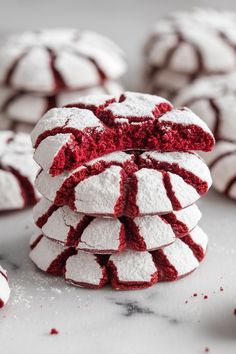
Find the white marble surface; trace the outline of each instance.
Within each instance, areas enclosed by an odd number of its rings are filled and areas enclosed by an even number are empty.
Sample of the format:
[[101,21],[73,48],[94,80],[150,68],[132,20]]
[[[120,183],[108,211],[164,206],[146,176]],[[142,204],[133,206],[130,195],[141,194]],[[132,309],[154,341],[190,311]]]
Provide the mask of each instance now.
[[[236,317],[233,313],[236,303],[236,204],[212,192],[200,203],[203,214],[201,225],[209,233],[210,243],[207,258],[196,272],[186,278],[174,283],[163,283],[146,290],[123,292],[115,292],[107,288],[100,290],[86,290],[66,285],[61,278],[46,276],[35,269],[28,257],[28,241],[33,229],[31,211],[16,213],[0,217],[0,263],[8,269],[12,292],[10,302],[0,313],[0,354],[22,353],[62,353],[105,354],[109,353],[164,354],[180,353],[185,354],[204,353],[207,346],[213,354],[236,354]],[[53,326],[61,332],[54,336],[48,334]],[[208,299],[203,299],[204,295],[208,295]],[[221,285],[225,291],[220,291]],[[192,297],[195,292],[198,297]]]

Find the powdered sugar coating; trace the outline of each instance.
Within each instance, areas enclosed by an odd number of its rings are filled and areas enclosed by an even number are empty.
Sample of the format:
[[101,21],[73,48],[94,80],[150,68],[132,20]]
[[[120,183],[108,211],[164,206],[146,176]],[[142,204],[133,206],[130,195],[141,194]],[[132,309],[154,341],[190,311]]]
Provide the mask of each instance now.
[[198,260],[195,257],[193,253],[189,247],[179,240],[177,239],[174,245],[176,247],[170,247],[172,246],[166,247],[163,251],[164,255],[166,256],[168,260],[174,267],[178,273],[179,276],[190,273],[193,269],[197,268],[199,264]]
[[[70,107],[53,109],[45,114],[32,131],[32,142],[36,150],[35,160],[46,170],[49,165],[49,174],[56,175],[61,173],[66,169],[72,169],[110,152],[134,149],[167,151],[210,150],[214,144],[214,138],[205,123],[192,112],[186,108],[182,109],[174,109],[170,103],[161,97],[138,93],[126,92],[118,98],[107,96],[89,96],[79,98],[77,102]],[[50,149],[46,155],[40,153],[41,146],[45,139],[48,144],[54,144],[58,146],[56,151]],[[72,134],[73,142],[69,144],[61,139],[61,134]],[[57,152],[64,151],[63,155]]]
[[66,206],[62,208],[59,208],[48,218],[47,223],[43,225],[42,229],[43,233],[54,239],[55,237],[59,242],[64,242],[65,240],[65,234],[69,233],[71,227],[76,228],[78,224],[82,221],[83,217],[83,215],[74,213],[67,207]]
[[162,216],[157,215],[138,217],[133,219],[127,218],[115,219],[117,218],[95,218],[71,211],[67,206],[57,207],[43,198],[33,210],[33,215],[36,225],[40,227],[42,232],[45,236],[58,242],[65,246],[72,246],[77,249],[95,253],[108,253],[119,252],[126,248],[143,251],[146,250],[153,250],[173,243],[177,237],[182,237],[189,233],[197,224],[201,218],[201,214],[196,205],[191,206],[185,209],[169,214]]
[[[177,74],[181,79],[183,76],[181,87],[184,87],[184,80],[186,84],[192,81],[197,77],[206,75],[228,73],[236,69],[235,42],[236,44],[236,28],[235,23],[236,15],[232,12],[220,11],[212,9],[196,9],[190,12],[185,11],[173,13],[158,21],[146,43],[145,54],[146,76],[147,84],[153,93],[160,93],[160,90],[166,89],[168,93],[168,97],[175,95],[177,90],[174,82]],[[165,79],[159,80],[159,75],[162,75],[163,70],[168,73],[168,77],[165,73]]]
[[121,250],[123,248],[124,236],[120,234],[123,232],[123,227],[121,223],[117,219],[107,218],[97,218],[92,221],[87,227],[84,231],[81,237],[78,245],[78,249],[81,249],[88,252],[93,251],[99,253],[110,253]]
[[50,151],[50,156],[54,156],[60,153],[61,150],[66,149],[66,147],[73,143],[73,135],[69,133],[67,134],[58,134],[55,136],[50,137],[43,140],[38,147],[34,154],[34,158],[37,162],[44,170],[48,171],[53,163],[53,159],[51,160],[50,160],[48,155],[48,151]]
[[[63,247],[58,243],[55,243],[51,242],[46,238],[42,238],[38,243],[36,247],[31,250],[30,255],[31,260],[35,263],[37,267],[44,271],[48,271],[47,270],[55,259],[60,256],[63,251]],[[34,236],[31,242],[34,240],[35,242],[35,238]]]
[[162,172],[143,168],[134,174],[137,180],[137,188],[136,203],[138,207],[140,213],[144,215],[153,214],[155,209],[156,213],[168,212],[172,210],[172,205],[163,182],[163,176]]
[[160,117],[159,121],[162,122],[168,122],[174,124],[182,124],[183,126],[187,126],[196,125],[201,128],[202,128],[202,130],[207,132],[211,134],[210,130],[203,120],[201,119],[189,109],[187,108],[183,108],[179,110],[176,109],[166,113],[166,114]]
[[82,166],[77,169],[69,173],[66,172],[59,175],[60,176],[53,177],[44,171],[42,169],[40,172],[37,176],[35,180],[35,185],[36,189],[40,191],[41,194],[45,196],[48,200],[52,201],[56,198],[58,190],[65,184],[68,178],[69,178],[79,171],[81,172],[82,171],[86,170],[86,167]]
[[35,235],[32,236],[30,243],[31,250],[29,255],[31,259],[38,268],[53,275],[62,275],[64,270],[65,263],[68,257],[74,254],[76,252],[72,250],[74,249],[64,247],[60,244],[49,240],[49,239],[42,236],[38,230]]
[[197,80],[191,85],[190,85],[185,89],[180,92],[175,101],[179,105],[185,105],[189,107],[197,114],[203,118],[213,132],[217,140],[221,140],[236,141],[236,120],[233,118],[236,113],[235,96],[236,98],[236,72],[232,73],[227,75],[213,76],[209,78],[204,78]]
[[208,156],[204,156],[208,165],[210,168],[212,176],[214,188],[221,193],[223,193],[227,196],[233,199],[236,199],[236,143],[232,143],[224,141],[218,141],[215,148],[212,153]]
[[57,205],[67,204],[74,210],[78,212],[92,215],[109,216],[116,216],[127,215],[132,217],[142,215],[168,213],[174,210],[179,210],[192,204],[204,194],[209,188],[211,184],[211,179],[209,171],[207,167],[197,154],[185,152],[174,153],[168,152],[164,153],[154,152],[140,154],[136,152],[136,162],[134,162],[135,155],[124,153],[118,154],[116,159],[116,154],[111,154],[105,155],[104,159],[92,161],[87,165],[83,166],[72,172],[53,177],[42,170],[36,179],[36,186],[42,195]]
[[31,135],[33,144],[35,144],[37,137],[42,134],[46,130],[54,129],[62,127],[65,128],[77,129],[82,131],[86,129],[90,129],[93,128],[102,130],[103,126],[99,120],[91,111],[75,108],[53,108],[47,112],[41,119],[33,130]]
[[47,213],[52,205],[51,201],[50,201],[47,199],[42,197],[36,205],[34,206],[33,211],[33,218],[36,225],[37,223],[37,221]]
[[208,242],[208,238],[206,234],[200,227],[195,227],[191,232],[191,238],[193,242],[197,245],[198,245],[202,248],[204,253],[206,253],[207,249]]
[[127,250],[121,253],[117,254],[111,256],[109,260],[115,268],[117,273],[118,281],[121,282],[148,282],[148,283],[152,282],[153,275],[158,272],[157,271],[155,264],[150,253],[144,252],[135,252]]
[[[74,256],[67,255],[67,261],[63,260],[63,265],[65,261],[65,277],[68,282],[73,285],[94,288],[99,288],[109,281],[114,289],[124,290],[142,288],[151,286],[157,282],[159,276],[159,280],[175,280],[189,274],[199,266],[199,262],[203,259],[206,251],[207,237],[200,228],[196,228],[193,238],[190,233],[184,240],[178,239],[176,242],[162,250],[151,252],[139,252],[128,250],[117,254],[100,256],[96,256],[90,253],[79,251]],[[55,252],[55,258],[53,254],[51,250],[50,262],[46,258],[43,266],[44,252],[42,245],[53,250],[56,243],[48,239],[47,243],[41,242],[46,238],[42,237],[31,252],[31,257],[38,267],[43,270],[47,268],[46,272],[50,272],[47,265],[54,263],[58,256],[58,252]],[[108,271],[110,275],[108,280]]]
[[35,204],[38,198],[38,194],[35,190],[33,184],[38,168],[32,157],[33,156],[33,152],[30,141],[29,135],[22,133],[15,134],[9,130],[4,132],[0,132],[0,162],[1,166],[0,173],[0,211],[21,209],[29,205]]
[[92,254],[87,253],[80,251],[75,255],[74,255],[67,260],[66,264],[65,273],[65,277],[66,281],[77,286],[83,286],[83,284],[91,287],[98,287],[102,286],[105,277],[103,269],[98,262],[96,256]]
[[0,308],[4,306],[8,301],[10,294],[10,288],[8,283],[7,274],[5,270],[0,266]]
[[121,118],[122,122],[129,122],[129,118],[140,118],[155,119],[156,116],[154,112],[156,107],[161,104],[165,103],[170,104],[168,101],[161,97],[152,95],[144,94],[135,92],[125,92],[125,100],[117,102],[112,103],[107,107],[106,107],[104,111],[112,112],[112,114],[115,118],[115,122],[118,124]]
[[160,271],[159,275],[161,281],[172,281],[187,275],[194,271],[197,268],[204,257],[207,249],[208,238],[201,228],[197,226],[190,234],[182,239],[177,239],[175,243],[160,250],[155,251],[153,254],[154,259]]
[[[163,222],[163,220],[160,216],[156,215],[154,216],[147,216],[139,217],[132,219],[133,223],[137,226],[139,233],[142,237],[143,241],[145,242],[146,250],[153,250],[158,248],[163,247],[172,243],[176,240],[176,236],[174,231],[171,225],[166,222]],[[133,237],[134,243],[135,241],[135,237]]]
[[126,65],[124,61],[122,51],[113,42],[102,36],[92,32],[72,29],[49,29],[32,32],[26,32],[21,34],[8,37],[5,43],[0,47],[0,60],[2,63],[0,70],[0,84],[7,84],[17,90],[32,91],[47,93],[54,93],[62,89],[84,89],[88,87],[99,85],[106,79],[117,79],[126,71]]
[[155,161],[164,162],[168,164],[173,164],[177,163],[179,168],[182,168],[196,175],[201,176],[210,186],[212,182],[210,172],[206,165],[203,161],[199,155],[190,153],[175,152],[169,153],[168,152],[164,154],[157,151],[147,151],[149,152],[144,152],[141,157],[142,157],[142,160],[147,161]]
[[97,175],[91,177],[81,182],[75,187],[74,198],[74,206],[75,210],[83,213],[98,214],[98,210],[100,210],[100,214],[108,214],[115,209],[116,204],[118,200],[121,196],[121,192],[120,187],[122,179],[121,174],[122,169],[118,166],[112,166],[106,169],[105,171]]

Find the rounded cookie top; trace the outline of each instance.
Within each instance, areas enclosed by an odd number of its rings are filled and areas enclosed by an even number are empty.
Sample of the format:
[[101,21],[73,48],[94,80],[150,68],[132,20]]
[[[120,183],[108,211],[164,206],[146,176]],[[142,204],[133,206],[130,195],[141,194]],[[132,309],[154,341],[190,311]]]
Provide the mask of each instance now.
[[7,85],[17,90],[41,92],[51,94],[63,89],[82,89],[101,84],[106,79],[117,79],[126,71],[126,66],[121,49],[107,38],[94,32],[71,29],[48,29],[29,32],[11,36],[1,45],[0,52],[0,81],[1,85]]
[[207,151],[211,150],[214,144],[214,138],[206,124],[190,110],[186,108],[175,109],[168,101],[161,97],[134,92],[126,92],[118,97],[93,95],[79,98],[75,104],[63,108],[53,109],[47,112],[37,124],[31,134],[33,144],[36,149],[34,158],[38,164],[52,175],[56,175],[66,170],[75,168],[93,159],[108,153],[120,150],[134,149],[168,151],[177,151],[200,150]]
[[192,152],[162,152],[155,151],[143,152],[137,151],[132,153],[122,152],[112,153],[91,161],[72,171],[54,177],[42,170],[36,178],[36,187],[43,196],[58,206],[68,205],[75,211],[85,214],[99,216],[120,216],[124,215],[132,217],[147,215],[167,213],[187,207],[194,203],[207,192],[211,184],[211,177],[208,167],[198,155]]
[[37,164],[32,160],[33,152],[30,141],[30,135],[23,133],[15,133],[11,131],[2,131],[0,134],[0,211],[5,211],[21,209],[30,205],[34,205],[38,199],[38,195],[34,188],[34,182],[38,169]]
[[236,113],[236,72],[225,75],[220,75],[209,77],[204,77],[197,80],[186,88],[182,90],[176,98],[174,102],[178,105],[184,105],[190,108],[198,115],[202,117],[213,132],[216,140],[221,140],[236,141],[236,121],[235,117]]
[[173,13],[159,21],[155,26],[146,46],[145,54],[146,64],[156,68],[164,68],[173,71],[193,75],[225,73],[232,71],[236,68],[236,56],[235,52],[236,38],[236,14],[232,12],[220,11],[212,9],[196,9],[190,12],[185,11]]

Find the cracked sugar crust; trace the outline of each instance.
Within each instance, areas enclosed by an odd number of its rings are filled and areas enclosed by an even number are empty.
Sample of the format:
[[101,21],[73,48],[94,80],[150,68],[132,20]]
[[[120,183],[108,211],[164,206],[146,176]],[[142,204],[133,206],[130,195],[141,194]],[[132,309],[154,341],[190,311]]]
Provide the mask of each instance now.
[[189,12],[185,11],[173,13],[158,21],[146,42],[144,52],[144,74],[147,92],[164,95],[164,97],[173,98],[177,94],[180,89],[185,87],[197,78],[214,74],[220,74],[229,73],[236,69],[236,55],[235,51],[236,39],[236,14],[233,12],[220,11],[212,9],[196,9]]
[[[107,96],[88,96],[79,98],[76,104],[69,107],[54,109],[47,112],[37,124],[31,135],[33,144],[36,149],[34,157],[36,162],[44,169],[53,175],[58,175],[64,171],[73,169],[93,159],[114,151],[132,149],[171,151],[201,150],[206,151],[211,150],[214,144],[214,137],[204,122],[192,112],[186,108],[174,109],[170,103],[161,97],[138,93],[126,92],[118,98]],[[62,135],[70,137],[70,142],[61,140]],[[59,149],[50,151],[47,147],[57,145]],[[48,150],[46,155],[44,150]]]
[[122,93],[123,89],[121,85],[112,81],[104,81],[104,83],[98,86],[95,86],[85,89],[70,91],[61,91],[54,95],[49,96],[44,94],[28,92],[17,91],[9,87],[2,86],[0,92],[0,113],[3,117],[0,118],[2,123],[3,119],[7,120],[8,128],[17,131],[26,130],[27,128],[31,131],[39,119],[50,109],[56,107],[60,107],[77,101],[78,97],[88,95],[117,95]]
[[34,221],[44,235],[50,239],[54,240],[64,246],[71,247],[81,250],[98,254],[105,254],[119,252],[125,249],[131,249],[139,251],[152,250],[163,247],[175,242],[176,237],[184,237],[197,225],[201,217],[201,213],[195,204],[185,209],[170,214],[138,217],[133,219],[125,217],[119,218],[98,218],[74,212],[66,206],[58,207],[43,198],[35,207],[33,211]]
[[42,170],[36,178],[36,187],[43,196],[58,206],[68,205],[73,210],[84,214],[98,216],[113,216],[118,217],[124,215],[132,217],[155,214],[163,214],[182,209],[189,206],[206,193],[212,183],[209,169],[203,161],[197,154],[190,152],[167,152],[163,153],[154,151],[144,153],[137,151],[131,153],[119,152],[106,155],[80,167],[70,173],[66,173],[53,177]]
[[66,281],[70,284],[77,286],[91,288],[100,288],[109,282],[114,290],[131,290],[149,287],[160,281],[173,281],[183,277],[189,274],[195,270],[203,259],[206,252],[208,239],[205,233],[198,226],[191,233],[183,238],[176,240],[173,244],[162,249],[151,252],[139,252],[131,250],[126,250],[120,253],[109,255],[97,255],[82,251],[76,251],[72,248],[65,248],[61,245],[39,234],[31,239],[31,248],[30,257],[37,267],[47,273],[64,276]]
[[186,105],[198,115],[202,117],[213,132],[216,140],[236,141],[236,119],[234,118],[236,113],[236,106],[235,102],[236,96],[236,72],[234,72],[229,75],[221,75],[203,78],[196,80],[193,84],[182,90],[176,98],[174,102],[178,105]]
[[215,148],[212,153],[206,156],[206,161],[211,171],[213,181],[213,185],[215,189],[219,192],[224,194],[228,197],[236,200],[236,143],[229,142],[225,141],[217,141]]
[[0,83],[19,91],[40,92],[50,94],[54,94],[62,90],[78,90],[100,85],[107,80],[115,80],[122,76],[126,70],[126,66],[123,53],[120,48],[107,38],[94,32],[71,29],[50,29],[27,32],[17,35],[9,36],[0,48],[0,59],[1,63],[0,74]]
[[8,282],[7,273],[0,265],[0,307],[1,309],[4,305],[5,306],[9,299],[10,295],[10,288]]
[[11,131],[2,131],[0,134],[0,212],[21,209],[35,204],[39,198],[39,196],[34,187],[34,182],[38,169],[37,164],[32,160],[33,152],[30,141],[30,135],[23,133],[15,133]]

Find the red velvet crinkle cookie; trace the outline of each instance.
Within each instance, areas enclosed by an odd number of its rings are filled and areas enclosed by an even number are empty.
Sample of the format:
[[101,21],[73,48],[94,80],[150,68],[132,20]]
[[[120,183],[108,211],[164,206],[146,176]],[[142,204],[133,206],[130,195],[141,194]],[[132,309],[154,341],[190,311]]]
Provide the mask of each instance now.
[[42,198],[40,202],[34,207],[33,214],[35,222],[45,236],[58,242],[65,246],[70,246],[80,250],[84,250],[88,252],[104,254],[119,252],[127,248],[140,251],[157,249],[173,243],[177,237],[182,237],[188,234],[198,223],[201,217],[201,213],[197,206],[193,205],[185,209],[170,214],[138,217],[134,219],[125,217],[121,218],[97,218],[74,212],[67,206],[59,207]]
[[207,76],[215,74],[229,73],[236,69],[236,55],[235,51],[236,39],[236,14],[233,12],[219,11],[212,9],[196,9],[190,12],[184,11],[170,14],[165,18],[157,22],[146,44],[144,60],[146,72],[146,79],[148,91],[157,94],[164,94],[164,97],[173,97],[182,88],[186,86],[200,76]]
[[158,281],[172,281],[181,278],[195,270],[199,266],[199,262],[204,258],[206,251],[208,239],[205,233],[197,226],[189,235],[177,240],[171,245],[159,250],[151,252],[140,252],[129,250],[110,255],[97,255],[81,251],[76,251],[72,248],[65,248],[61,245],[39,234],[34,236],[31,241],[31,248],[30,257],[38,268],[50,274],[57,275],[64,275],[67,282],[74,285],[91,288],[100,288],[109,282],[115,290],[125,290],[138,289],[152,286]]
[[33,126],[42,116],[48,110],[54,107],[60,107],[77,101],[78,97],[88,95],[94,95],[109,94],[113,95],[120,94],[123,90],[120,84],[112,81],[104,81],[101,85],[79,90],[71,91],[61,91],[54,95],[49,96],[44,94],[19,91],[17,91],[9,87],[0,87],[0,128],[9,129],[13,129],[16,131],[26,130],[27,131],[32,131]]
[[119,216],[126,215],[132,217],[144,215],[167,213],[185,208],[194,203],[207,192],[211,184],[211,176],[208,168],[199,156],[192,152],[167,152],[163,153],[155,151],[145,152],[136,152],[132,153],[118,152],[109,154],[89,162],[69,173],[64,173],[58,176],[53,177],[42,170],[36,178],[36,187],[43,196],[57,205],[69,205],[71,209],[81,213],[99,216]]
[[138,93],[126,92],[118,98],[107,96],[88,96],[79,98],[73,107],[52,109],[40,120],[32,132],[32,142],[36,149],[34,157],[38,164],[52,175],[58,175],[64,171],[73,169],[93,159],[118,150],[137,149],[155,149],[161,151],[211,150],[214,144],[214,137],[204,122],[192,112],[186,108],[174,109],[168,101],[160,97]]
[[22,33],[23,34],[10,36],[0,47],[0,84],[8,86],[17,90],[54,94],[59,91],[64,90],[77,90],[99,85],[108,79],[117,79],[126,71],[126,65],[123,58],[123,51],[107,38],[93,32],[87,31],[80,31],[76,29],[49,29]]
[[186,105],[201,117],[202,117],[213,132],[216,140],[221,140],[236,141],[236,121],[235,117],[236,113],[236,72],[230,74],[207,77],[196,80],[193,84],[182,90],[176,98],[175,102],[179,105]]
[[6,271],[0,266],[0,308],[2,308],[7,302],[9,298],[10,294],[10,289],[8,284],[8,280]]
[[212,153],[205,157],[208,164],[211,170],[212,177],[213,181],[213,186],[218,192],[223,193],[227,196],[233,199],[236,199],[236,143],[232,143],[223,141],[216,142],[215,148]]
[[33,153],[29,135],[22,133],[18,133],[16,134],[11,131],[2,131],[0,134],[0,212],[19,209],[33,205],[37,202],[39,196],[34,187],[34,182],[38,169],[38,168],[32,157]]

